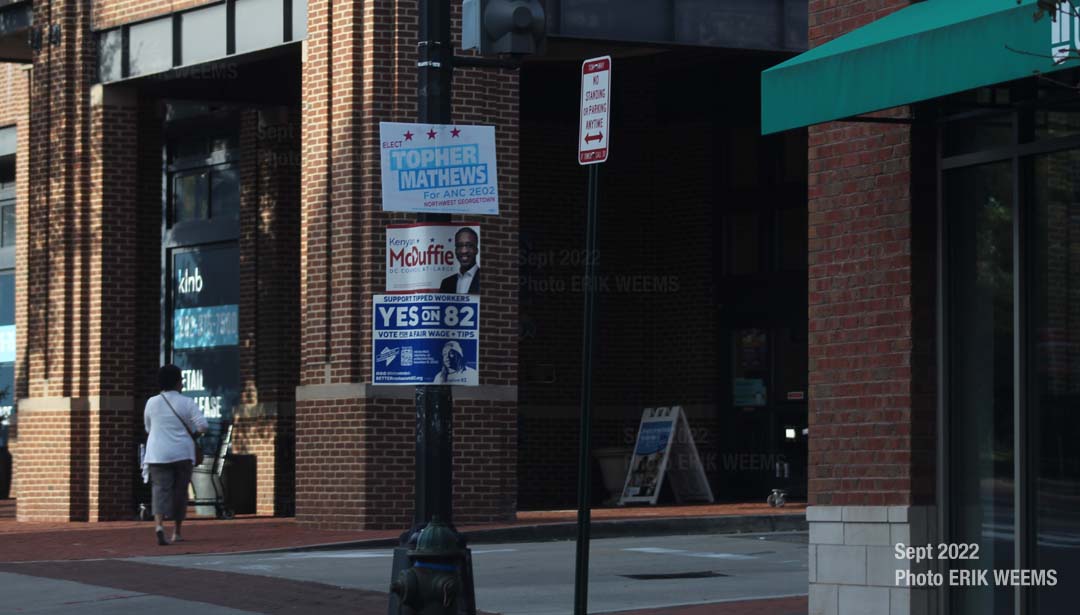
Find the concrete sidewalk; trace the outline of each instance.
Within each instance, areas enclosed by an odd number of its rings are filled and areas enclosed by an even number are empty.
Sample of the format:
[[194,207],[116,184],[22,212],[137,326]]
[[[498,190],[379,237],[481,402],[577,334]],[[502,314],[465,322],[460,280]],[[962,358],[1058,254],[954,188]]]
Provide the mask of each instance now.
[[[20,523],[10,518],[0,520],[0,580],[36,578],[46,592],[49,583],[76,583],[82,593],[96,588],[108,594],[104,599],[149,600],[148,606],[164,601],[262,613],[348,613],[363,615],[386,615],[386,594],[237,573],[216,573],[125,561],[131,557],[194,554],[217,554],[274,550],[305,550],[396,546],[401,530],[352,531],[324,530],[307,527],[290,518],[242,517],[232,520],[194,518],[185,523],[185,542],[162,547],[155,543],[152,522],[62,523]],[[804,505],[795,503],[776,510],[764,504],[730,504],[695,506],[597,509],[592,511],[593,538],[680,534],[758,532],[806,529]],[[459,527],[473,544],[568,539],[576,537],[576,510],[563,511],[519,512],[513,522]],[[800,615],[807,612],[806,596],[626,611],[618,615]],[[148,587],[157,588],[150,594],[145,593]],[[10,510],[10,502],[0,502]]]
[[[294,549],[377,547],[395,546],[402,530],[341,531],[316,529],[297,523],[293,518],[241,517],[231,520],[192,518],[185,522],[185,542],[162,547],[155,543],[152,522],[135,521],[92,523],[21,523],[9,518],[0,520],[0,562],[16,562],[123,558],[143,556],[239,552]],[[793,503],[778,509],[762,504],[726,504],[683,506],[596,509],[592,511],[592,538],[701,533],[732,533],[805,530],[805,504]],[[576,510],[560,511],[520,511],[513,522],[458,527],[469,536],[470,543],[517,542],[568,539],[576,537]]]

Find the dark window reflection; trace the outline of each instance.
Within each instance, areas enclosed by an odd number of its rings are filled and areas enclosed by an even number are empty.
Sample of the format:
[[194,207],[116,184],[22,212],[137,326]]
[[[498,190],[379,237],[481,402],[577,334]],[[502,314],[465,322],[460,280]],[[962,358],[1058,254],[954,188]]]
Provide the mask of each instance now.
[[971,153],[986,149],[1010,146],[1014,142],[1013,119],[1013,114],[1007,113],[990,115],[981,115],[952,121],[948,123],[943,133],[944,137],[943,144],[945,156],[951,156]]
[[1080,112],[1064,110],[1037,110],[1034,115],[1034,122],[1036,138],[1052,138],[1070,136],[1080,133]]
[[205,171],[178,173],[174,179],[174,223],[196,220],[203,220],[209,218],[209,198],[207,176]]
[[807,267],[807,213],[805,208],[799,208],[782,210],[778,213],[780,261],[779,265],[781,270],[790,271],[804,271]]
[[15,227],[16,223],[15,214],[15,206],[13,202],[9,202],[0,206],[0,247],[13,247],[15,244]]
[[[1010,161],[950,171],[944,176],[949,282],[949,375],[951,542],[979,543],[981,556],[968,567],[987,569],[1014,568],[1013,393],[1013,270],[1012,263],[1013,177]],[[986,588],[952,588],[953,614],[1004,615],[1013,613],[1012,590],[1008,587]]]
[[212,172],[211,203],[211,215],[215,218],[221,218],[228,217],[237,218],[239,213],[240,199],[240,187],[237,168],[233,166],[216,167]]
[[1037,557],[1036,568],[1056,569],[1059,585],[1038,588],[1039,613],[1074,613],[1080,594],[1080,586],[1070,580],[1080,579],[1080,450],[1075,440],[1080,436],[1080,151],[1068,151],[1036,158],[1034,164],[1035,245],[1038,271],[1033,318],[1036,369],[1033,416],[1036,434],[1037,494]]

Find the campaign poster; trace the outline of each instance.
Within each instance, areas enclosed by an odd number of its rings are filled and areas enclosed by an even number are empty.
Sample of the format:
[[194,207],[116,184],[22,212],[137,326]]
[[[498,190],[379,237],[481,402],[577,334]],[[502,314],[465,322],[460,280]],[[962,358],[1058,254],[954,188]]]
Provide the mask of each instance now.
[[380,126],[382,197],[384,211],[453,214],[498,215],[498,185],[494,127],[382,122]]
[[[426,223],[391,225],[387,227],[386,248],[386,293],[438,292],[444,279],[458,274],[460,264],[457,254],[455,238],[462,230],[467,229],[473,233],[477,246],[480,245],[480,225],[467,223]],[[473,249],[475,266],[481,265],[478,252]],[[462,233],[462,237],[468,237],[468,233]]]
[[200,440],[207,458],[217,455],[223,433],[233,418],[233,411],[239,402],[240,390],[239,359],[239,255],[236,243],[174,250],[172,254],[171,361],[182,370],[183,394],[193,399],[208,420],[210,430]]
[[399,295],[374,295],[373,302],[373,368],[372,383],[378,385],[440,385],[479,386],[479,296],[458,294],[405,294]]

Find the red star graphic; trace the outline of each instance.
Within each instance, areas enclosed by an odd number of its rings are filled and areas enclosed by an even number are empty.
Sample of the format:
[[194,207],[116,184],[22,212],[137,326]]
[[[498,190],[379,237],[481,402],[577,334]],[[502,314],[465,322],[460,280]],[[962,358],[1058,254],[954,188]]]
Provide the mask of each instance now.
[[437,135],[437,132],[432,129],[427,132],[428,139],[430,140],[435,139]]
[[403,135],[406,141],[411,141],[413,136],[415,135],[409,131],[405,131],[407,132]]
[[457,138],[460,134],[460,130],[455,127],[451,130],[451,134],[453,138]]

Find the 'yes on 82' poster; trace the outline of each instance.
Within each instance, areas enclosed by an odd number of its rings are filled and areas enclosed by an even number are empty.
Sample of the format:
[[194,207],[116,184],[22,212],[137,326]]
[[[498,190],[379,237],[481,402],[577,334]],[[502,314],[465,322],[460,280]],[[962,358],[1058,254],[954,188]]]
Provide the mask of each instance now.
[[412,294],[408,295],[374,295],[373,385],[417,385],[440,384],[471,386],[479,386],[479,296],[458,294]]

